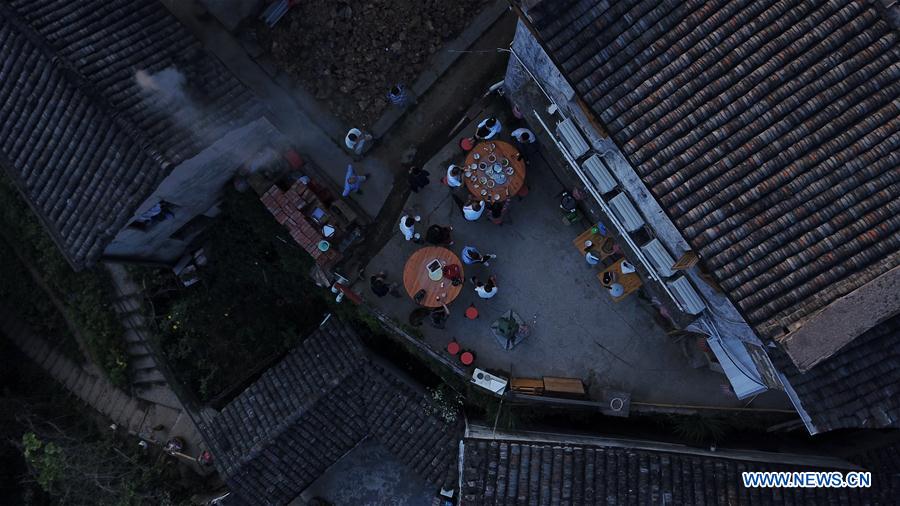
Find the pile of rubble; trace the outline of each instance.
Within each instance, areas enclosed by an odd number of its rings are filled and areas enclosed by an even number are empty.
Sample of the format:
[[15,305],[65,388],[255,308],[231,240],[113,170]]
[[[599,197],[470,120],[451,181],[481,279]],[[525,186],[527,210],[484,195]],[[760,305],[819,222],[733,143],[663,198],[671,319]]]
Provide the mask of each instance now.
[[438,51],[444,43],[457,35],[479,12],[488,0],[369,0],[361,2],[326,0],[306,0],[297,3],[272,30],[261,24],[256,35],[281,68],[300,82],[318,99],[328,104],[333,112],[348,124],[364,127],[371,126],[387,106],[386,94],[391,85],[398,83],[411,84],[422,71],[429,57]]

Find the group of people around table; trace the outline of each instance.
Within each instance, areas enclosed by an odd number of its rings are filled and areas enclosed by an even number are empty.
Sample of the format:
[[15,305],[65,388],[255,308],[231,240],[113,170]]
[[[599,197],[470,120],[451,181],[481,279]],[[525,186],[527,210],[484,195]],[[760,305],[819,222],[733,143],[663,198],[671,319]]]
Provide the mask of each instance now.
[[[464,168],[450,163],[440,182],[449,188],[452,197],[467,222],[479,221],[486,215],[491,222],[498,225],[509,223],[510,197],[499,200],[485,201],[470,194],[465,184]],[[400,218],[399,229],[404,239],[418,244],[427,244],[449,248],[455,244],[453,237],[453,227],[449,225],[431,224],[423,233],[418,229],[421,218],[415,210],[406,210]],[[488,117],[479,122],[473,136],[465,137],[459,142],[464,153],[473,150],[478,142],[497,139],[503,130],[502,122],[495,117]],[[529,163],[529,157],[537,152],[536,137],[532,131],[523,126],[513,130],[510,135],[525,163]],[[443,328],[451,312],[443,301],[440,306],[432,309],[423,307],[416,309],[410,317],[410,323],[419,324],[427,317],[435,327]],[[468,278],[473,290],[480,299],[491,299],[498,294],[498,283],[495,275],[489,275],[483,279],[475,275]],[[370,288],[378,298],[390,294],[395,297],[401,297],[398,283],[389,281],[386,272],[380,272],[370,277]],[[346,141],[348,150],[360,157],[372,144],[372,136],[354,128],[348,133]],[[488,268],[497,255],[481,253],[476,246],[466,245],[461,250],[460,259],[466,265],[482,265]],[[417,166],[408,168],[407,179],[411,192],[418,192],[431,183],[431,173]],[[357,175],[350,165],[345,180],[344,197],[354,192],[361,193],[360,186],[369,175]],[[461,272],[458,266],[445,266],[445,276],[456,285],[462,283],[463,279],[453,279],[454,271],[457,278],[461,278]],[[517,196],[521,199],[527,192],[527,187],[523,187]]]

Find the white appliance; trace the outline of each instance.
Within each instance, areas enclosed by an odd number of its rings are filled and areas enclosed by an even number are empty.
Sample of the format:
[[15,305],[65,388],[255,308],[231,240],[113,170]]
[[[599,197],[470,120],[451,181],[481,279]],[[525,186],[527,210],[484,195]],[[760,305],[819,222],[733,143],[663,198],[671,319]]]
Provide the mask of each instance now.
[[653,266],[655,271],[662,277],[671,277],[675,272],[672,268],[675,262],[674,260],[659,240],[655,238],[644,245],[640,247],[644,255]]
[[590,148],[582,135],[578,130],[574,123],[571,119],[567,118],[557,124],[557,134],[571,156],[575,159],[577,159],[584,155]]
[[625,193],[620,193],[609,200],[609,205],[618,220],[628,232],[632,232],[643,226],[644,221],[628,197]]
[[472,376],[472,382],[481,387],[500,395],[504,393],[509,381],[507,379],[493,375],[476,367]]
[[602,194],[610,192],[616,187],[617,183],[601,158],[598,154],[593,154],[584,161],[581,166],[599,192]]
[[689,281],[683,275],[673,280],[667,282],[667,286],[687,313],[695,315],[700,313],[707,307]]

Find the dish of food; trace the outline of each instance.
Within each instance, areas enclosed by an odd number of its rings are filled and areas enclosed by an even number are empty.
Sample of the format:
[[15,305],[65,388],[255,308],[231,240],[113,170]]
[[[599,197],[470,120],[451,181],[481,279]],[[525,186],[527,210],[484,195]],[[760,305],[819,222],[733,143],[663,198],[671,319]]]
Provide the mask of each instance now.
[[483,189],[482,189],[480,193],[483,196],[487,195],[487,190]]
[[478,168],[478,164],[474,163],[473,163],[469,165],[469,169],[472,170],[474,170]]
[[487,166],[488,165],[484,162],[480,162],[478,165],[478,168],[482,170],[484,170]]
[[480,159],[480,154],[476,153],[473,156],[474,159],[476,160]]
[[480,187],[479,184],[478,185],[477,183],[473,185],[476,189]]
[[501,196],[498,194],[494,194],[493,199],[493,200],[497,201],[500,200]]
[[479,182],[483,184],[485,184],[487,182],[487,178],[484,176],[483,176],[479,178]]
[[486,185],[488,187],[486,188],[491,188],[495,187],[495,181],[491,180],[489,180]]
[[513,175],[515,171],[513,167],[508,167],[506,170],[506,174],[509,175]]
[[498,173],[497,174],[501,173],[503,169],[502,168],[500,164],[494,164],[493,169],[494,173]]

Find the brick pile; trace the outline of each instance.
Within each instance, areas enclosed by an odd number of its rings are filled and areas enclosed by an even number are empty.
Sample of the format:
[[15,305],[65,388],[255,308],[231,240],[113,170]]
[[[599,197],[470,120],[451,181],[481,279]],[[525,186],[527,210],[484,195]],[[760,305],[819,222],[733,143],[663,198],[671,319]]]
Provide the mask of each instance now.
[[322,234],[320,225],[313,222],[300,211],[307,206],[325,209],[317,197],[304,183],[297,180],[286,192],[274,185],[261,196],[261,201],[280,224],[286,228],[293,239],[298,244],[313,257],[319,266],[328,271],[341,259],[341,255],[334,248],[334,243],[329,251],[323,252],[318,249],[318,243],[325,238]]

